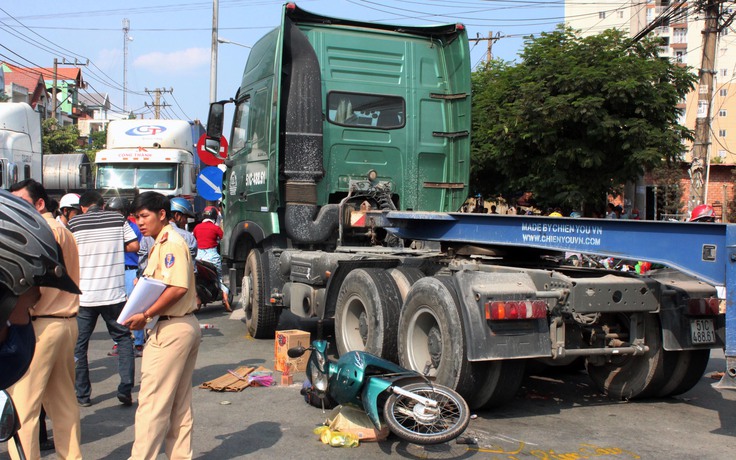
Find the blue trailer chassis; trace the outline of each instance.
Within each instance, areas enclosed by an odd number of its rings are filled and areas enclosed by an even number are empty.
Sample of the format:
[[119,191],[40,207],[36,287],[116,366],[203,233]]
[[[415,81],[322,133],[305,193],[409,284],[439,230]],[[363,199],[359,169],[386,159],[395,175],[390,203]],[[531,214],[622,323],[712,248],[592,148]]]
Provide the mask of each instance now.
[[470,244],[525,247],[559,251],[577,252],[659,263],[678,270],[710,284],[726,286],[727,296],[726,321],[726,373],[719,386],[727,388],[736,388],[736,225],[622,220],[558,218],[527,216],[392,211],[384,213],[369,213],[377,225],[390,228],[400,237],[408,239]]

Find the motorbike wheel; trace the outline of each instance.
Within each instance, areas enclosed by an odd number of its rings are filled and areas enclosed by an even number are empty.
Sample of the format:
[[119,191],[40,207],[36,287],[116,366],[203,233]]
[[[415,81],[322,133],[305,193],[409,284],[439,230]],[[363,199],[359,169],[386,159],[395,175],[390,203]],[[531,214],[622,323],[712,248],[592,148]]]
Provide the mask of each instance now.
[[396,361],[397,339],[396,329],[398,322],[401,299],[398,287],[386,270],[374,268],[354,269],[347,275],[340,288],[336,303],[335,321],[336,333],[336,344],[340,355],[352,351],[364,351],[392,361]]
[[464,399],[455,391],[441,385],[425,383],[412,383],[400,388],[423,397],[437,401],[438,405],[436,409],[428,408],[410,397],[394,393],[385,400],[383,411],[384,418],[391,432],[404,440],[422,445],[443,443],[458,437],[468,426],[470,419],[470,414],[468,406]]
[[248,254],[245,265],[241,293],[241,301],[245,314],[246,325],[249,333],[254,338],[273,338],[278,322],[279,312],[272,306],[266,303],[264,291],[265,287],[264,272],[262,260],[262,251],[253,248]]

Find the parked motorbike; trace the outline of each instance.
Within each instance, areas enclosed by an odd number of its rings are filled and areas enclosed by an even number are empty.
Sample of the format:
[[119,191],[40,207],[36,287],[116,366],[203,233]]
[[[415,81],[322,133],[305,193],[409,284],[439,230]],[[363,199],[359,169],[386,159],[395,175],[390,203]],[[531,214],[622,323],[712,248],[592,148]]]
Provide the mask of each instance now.
[[326,357],[327,342],[323,340],[314,340],[309,348],[297,347],[288,350],[288,355],[293,358],[301,357],[307,350],[311,351],[306,371],[314,392],[323,400],[331,399],[340,404],[352,404],[362,408],[379,431],[383,426],[382,419],[392,433],[405,440],[417,444],[439,444],[456,438],[467,428],[470,418],[469,407],[463,398],[452,389],[434,383],[418,372],[408,370],[372,354],[356,351],[345,353],[336,361]]
[[10,396],[7,391],[3,390],[0,393],[0,442],[7,442],[10,438],[14,439],[17,448],[18,456],[21,460],[27,460],[23,450],[20,439],[17,433],[20,427],[20,425],[14,405]]
[[[202,307],[207,304],[224,300],[220,284],[218,279],[216,266],[209,262],[201,260],[195,259],[197,271],[195,277],[195,283],[196,291]],[[232,305],[233,299],[232,290],[228,296],[229,304]]]

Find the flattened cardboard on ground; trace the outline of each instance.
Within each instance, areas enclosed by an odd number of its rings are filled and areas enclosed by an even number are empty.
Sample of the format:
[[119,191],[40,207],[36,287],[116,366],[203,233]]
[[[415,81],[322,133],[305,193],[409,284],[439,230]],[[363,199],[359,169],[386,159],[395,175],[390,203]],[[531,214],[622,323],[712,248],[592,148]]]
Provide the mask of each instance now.
[[310,347],[310,333],[299,330],[283,330],[281,331],[276,331],[274,345],[275,356],[274,359],[275,364],[274,366],[276,371],[285,372],[292,374],[306,371],[307,363],[311,352],[307,351],[300,358],[289,358],[287,354],[288,349],[299,346],[306,348]]
[[270,371],[266,367],[260,366],[257,368],[246,366],[241,366],[233,370],[234,375],[229,372],[218,378],[202,383],[198,388],[208,389],[215,391],[237,392],[241,391],[251,385],[248,379],[248,375],[255,371]]
[[372,441],[381,441],[387,439],[389,432],[388,427],[384,427],[380,431],[376,429],[366,413],[362,410],[356,407],[350,406],[338,406],[329,413],[325,424],[329,426],[330,430],[346,433],[354,434],[361,442]]

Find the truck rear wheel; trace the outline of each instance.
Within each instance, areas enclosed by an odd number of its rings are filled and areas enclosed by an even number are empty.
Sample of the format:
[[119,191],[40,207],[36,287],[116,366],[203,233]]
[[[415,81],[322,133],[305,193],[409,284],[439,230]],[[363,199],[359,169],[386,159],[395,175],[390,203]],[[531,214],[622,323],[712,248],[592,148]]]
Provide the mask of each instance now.
[[517,391],[523,378],[524,370],[524,361],[469,362],[467,356],[464,329],[459,308],[459,300],[451,278],[444,276],[422,278],[414,284],[405,301],[399,322],[399,361],[402,366],[422,373],[429,362],[429,376],[435,376],[438,383],[454,389],[463,396],[472,409],[496,405],[509,400]]
[[399,290],[402,304],[414,283],[425,276],[423,272],[417,268],[413,267],[398,267],[387,270],[388,272],[394,280]]
[[665,368],[665,372],[668,376],[664,385],[656,395],[659,397],[675,396],[686,392],[696,385],[704,373],[708,363],[710,354],[710,349],[703,350],[664,351]]
[[272,306],[267,304],[264,291],[265,287],[264,272],[262,258],[262,252],[258,249],[252,249],[248,254],[245,265],[240,298],[245,314],[246,325],[250,335],[255,338],[274,338],[279,316],[278,311]]
[[396,352],[397,328],[401,299],[399,291],[392,277],[382,268],[353,269],[345,278],[340,288],[336,302],[335,323],[336,348],[341,355],[350,351],[364,351],[392,361],[396,361]]
[[[593,365],[589,359],[586,363],[586,369],[590,377],[601,392],[614,399],[624,399],[643,398],[655,395],[664,387],[667,377],[664,364],[664,354],[660,324],[656,315],[648,314],[645,319],[645,342],[649,349],[645,354],[636,356],[629,355],[613,356],[604,365]],[[628,332],[630,327],[628,315],[618,315],[609,326],[611,330],[619,330],[623,332]]]

